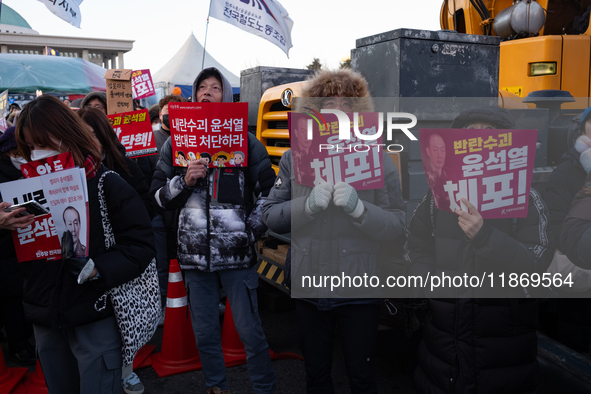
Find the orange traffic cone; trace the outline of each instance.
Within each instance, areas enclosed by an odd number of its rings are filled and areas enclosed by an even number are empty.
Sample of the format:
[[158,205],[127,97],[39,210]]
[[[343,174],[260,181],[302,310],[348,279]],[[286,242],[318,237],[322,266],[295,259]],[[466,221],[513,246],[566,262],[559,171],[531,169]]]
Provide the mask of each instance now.
[[3,356],[2,351],[0,351],[0,393],[21,394],[26,393],[26,389],[20,382],[21,379],[25,374],[27,372],[27,368],[8,368],[6,365],[5,360]]
[[152,366],[160,378],[201,369],[202,367],[197,349],[192,327],[186,292],[184,286],[183,278],[177,260],[171,260],[169,273],[167,303],[161,352],[152,355]]
[[135,370],[150,366],[152,365],[152,360],[150,356],[154,350],[156,346],[151,344],[147,344],[140,348],[135,357],[133,363],[133,370]]
[[[236,330],[234,321],[229,301],[227,301],[224,316],[222,332],[222,348],[226,367],[228,367],[245,364],[247,357],[243,343],[242,343]],[[303,357],[293,352],[274,353],[270,348],[269,350],[272,360],[283,359],[288,359],[303,360]]]
[[47,388],[43,372],[40,365],[39,359],[37,359],[36,367],[34,372],[30,372],[26,373],[23,383],[26,388],[26,394],[48,394],[48,388]]

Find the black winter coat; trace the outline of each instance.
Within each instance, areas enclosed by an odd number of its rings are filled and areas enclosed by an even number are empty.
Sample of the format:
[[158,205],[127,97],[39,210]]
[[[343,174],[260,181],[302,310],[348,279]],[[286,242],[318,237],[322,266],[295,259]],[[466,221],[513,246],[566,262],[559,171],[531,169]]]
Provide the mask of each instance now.
[[88,250],[90,258],[94,261],[100,275],[99,279],[81,284],[77,284],[76,277],[63,267],[62,260],[49,261],[39,260],[21,263],[25,277],[24,294],[25,315],[33,323],[60,329],[86,324],[103,319],[113,314],[111,305],[99,312],[95,308],[95,303],[103,294],[107,290],[127,282],[139,276],[155,256],[154,241],[150,220],[140,198],[133,188],[119,176],[114,174],[107,175],[104,182],[104,189],[108,212],[117,244],[106,251],[98,197],[98,182],[101,175],[106,169],[102,164],[96,175],[88,180],[90,229]]
[[[581,154],[573,147],[561,157],[560,163],[552,173],[546,185],[545,200],[550,212],[550,227],[554,244],[559,250],[565,251],[560,239],[565,218],[570,209],[573,199],[583,186],[587,175],[579,160]],[[591,300],[587,298],[580,299],[556,299],[558,314],[556,329],[557,339],[562,343],[578,351],[585,353],[589,351],[591,339]],[[591,296],[591,291],[587,291],[587,297]]]
[[[17,260],[16,253],[12,238],[11,230],[0,230],[0,286],[1,296],[22,296],[23,279],[20,270],[20,266]],[[0,159],[0,183],[15,181],[21,178],[22,174],[12,163],[9,159]]]
[[[537,344],[535,328],[537,304],[531,299],[475,299],[473,289],[462,289],[457,292],[449,292],[449,297],[460,296],[464,298],[430,299],[428,314],[424,322],[417,369],[415,373],[415,383],[419,393],[534,393],[537,386]],[[548,212],[538,193],[532,188],[527,218],[517,220],[514,227],[512,219],[487,220],[474,239],[469,240],[458,225],[457,215],[444,211],[433,209],[433,200],[430,192],[415,210],[407,231],[406,258],[411,274],[440,274],[443,270],[448,276],[466,273],[470,275],[495,272],[545,272],[554,251],[549,249],[547,232]]]

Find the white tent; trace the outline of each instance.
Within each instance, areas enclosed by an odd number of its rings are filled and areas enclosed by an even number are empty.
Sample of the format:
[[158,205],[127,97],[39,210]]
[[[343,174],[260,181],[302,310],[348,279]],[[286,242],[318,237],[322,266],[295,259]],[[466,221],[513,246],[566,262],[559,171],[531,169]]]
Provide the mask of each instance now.
[[[176,85],[182,88],[183,96],[190,96],[192,85],[196,77],[201,70],[204,49],[193,34],[190,35],[178,52],[157,72],[153,76],[153,83],[166,82],[169,94]],[[235,92],[240,88],[240,78],[228,70],[209,54],[205,51],[205,57],[204,68],[213,67],[217,68],[229,81]]]

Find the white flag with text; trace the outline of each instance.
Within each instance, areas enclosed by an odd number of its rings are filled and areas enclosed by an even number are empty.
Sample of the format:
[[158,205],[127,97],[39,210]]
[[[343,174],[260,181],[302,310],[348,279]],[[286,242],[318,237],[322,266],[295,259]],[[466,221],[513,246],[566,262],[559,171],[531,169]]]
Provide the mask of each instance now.
[[45,4],[46,7],[55,15],[74,26],[80,28],[81,19],[81,15],[79,5],[83,0],[37,0]]
[[287,12],[279,2],[275,0],[211,0],[210,16],[228,23],[248,32],[266,39],[279,47],[288,55],[289,49],[293,46],[291,40],[291,31],[293,26],[293,22],[289,17]]

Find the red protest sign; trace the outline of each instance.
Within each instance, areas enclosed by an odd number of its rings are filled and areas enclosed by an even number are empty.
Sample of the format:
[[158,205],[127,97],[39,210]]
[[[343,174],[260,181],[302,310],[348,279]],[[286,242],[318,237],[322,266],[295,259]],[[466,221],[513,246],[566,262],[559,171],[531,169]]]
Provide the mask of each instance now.
[[[295,179],[298,184],[313,187],[318,184],[325,182],[333,185],[340,182],[348,183],[357,190],[376,189],[382,188],[384,184],[383,161],[383,153],[384,147],[375,138],[371,139],[371,135],[377,134],[379,127],[379,113],[359,113],[357,127],[361,135],[367,139],[359,138],[353,131],[353,114],[348,114],[351,121],[351,138],[347,140],[341,140],[339,136],[339,123],[336,115],[328,114],[323,114],[322,118],[316,117],[317,121],[308,114],[292,112],[288,114],[290,135],[290,143],[294,168]],[[308,138],[308,120],[311,120],[312,139]]]
[[157,146],[153,136],[153,133],[147,109],[137,111],[121,113],[108,116],[112,126],[120,142],[126,149],[126,157],[137,157],[157,154]]
[[137,70],[132,73],[132,94],[134,99],[140,99],[148,97],[154,95],[155,91],[149,69],[143,70]]
[[175,166],[188,166],[188,162],[202,158],[207,159],[210,167],[240,167],[247,166],[248,136],[247,124],[248,110],[248,103],[172,103],[168,105],[171,130],[171,137]]
[[75,164],[71,152],[65,152],[58,155],[35,161],[32,161],[21,165],[21,171],[25,178],[31,178],[75,167]]
[[8,125],[5,118],[4,117],[0,117],[0,132],[5,132],[8,127]]
[[505,218],[522,218],[527,217],[530,189],[534,166],[537,137],[537,130],[420,129],[419,136],[423,164],[429,185],[434,197],[436,208],[453,213],[458,208],[468,212],[467,207],[460,202],[461,198],[465,198],[472,203],[484,219]]
[[61,248],[55,225],[51,214],[44,215],[35,217],[34,222],[28,226],[12,231],[12,236],[17,256],[19,262],[36,260],[41,259],[52,260],[61,258]]

